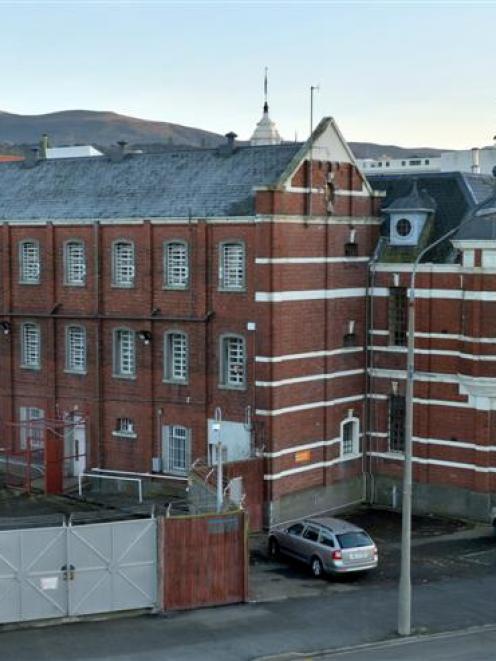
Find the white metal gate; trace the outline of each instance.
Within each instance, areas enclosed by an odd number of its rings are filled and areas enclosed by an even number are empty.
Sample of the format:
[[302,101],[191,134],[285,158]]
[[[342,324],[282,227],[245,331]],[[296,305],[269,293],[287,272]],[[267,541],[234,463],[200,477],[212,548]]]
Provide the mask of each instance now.
[[152,518],[72,526],[0,531],[0,622],[13,622],[153,607],[156,602],[157,583],[156,520]]

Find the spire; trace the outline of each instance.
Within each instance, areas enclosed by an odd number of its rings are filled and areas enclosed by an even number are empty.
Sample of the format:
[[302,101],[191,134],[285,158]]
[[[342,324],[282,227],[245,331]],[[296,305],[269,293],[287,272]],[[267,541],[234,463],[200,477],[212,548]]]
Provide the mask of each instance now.
[[268,95],[268,68],[265,66],[264,79],[264,99],[263,114],[262,119],[258,122],[250,141],[251,146],[264,145],[269,145],[280,144],[282,141],[280,136],[276,128],[275,123],[271,121],[269,116]]

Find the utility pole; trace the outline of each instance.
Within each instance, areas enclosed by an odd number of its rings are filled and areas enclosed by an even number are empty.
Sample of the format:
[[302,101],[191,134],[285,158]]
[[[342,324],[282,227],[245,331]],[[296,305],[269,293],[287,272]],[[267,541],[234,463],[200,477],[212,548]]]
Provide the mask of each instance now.
[[313,86],[313,84],[310,88],[310,131],[309,170],[308,182],[309,188],[309,196],[308,215],[311,216],[312,214],[312,183],[313,149],[313,122],[314,100],[314,92],[320,89],[319,85]]
[[414,261],[411,275],[408,308],[407,365],[405,399],[405,434],[402,512],[401,563],[398,603],[398,635],[409,636],[412,628],[411,621],[411,605],[412,601],[411,588],[411,522],[412,500],[412,450],[413,432],[415,360],[415,280],[418,267],[423,257],[432,249],[453,235],[464,225],[470,221],[483,202],[470,211],[458,225],[447,232],[423,249]]

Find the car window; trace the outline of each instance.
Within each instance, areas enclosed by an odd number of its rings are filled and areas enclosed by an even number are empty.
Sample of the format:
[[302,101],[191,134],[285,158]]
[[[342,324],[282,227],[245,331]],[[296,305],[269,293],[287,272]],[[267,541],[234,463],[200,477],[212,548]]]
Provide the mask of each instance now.
[[309,540],[312,541],[318,541],[319,535],[319,531],[316,529],[308,526],[303,535],[304,538]]
[[288,528],[288,533],[292,535],[298,536],[301,535],[304,528],[303,524],[299,523],[295,524],[294,524]]
[[342,549],[354,548],[358,547],[369,546],[373,544],[372,539],[368,535],[368,534],[362,531],[352,532],[342,534],[336,536]]
[[329,536],[325,534],[321,535],[320,543],[324,545],[329,547],[334,548],[335,546],[334,540]]

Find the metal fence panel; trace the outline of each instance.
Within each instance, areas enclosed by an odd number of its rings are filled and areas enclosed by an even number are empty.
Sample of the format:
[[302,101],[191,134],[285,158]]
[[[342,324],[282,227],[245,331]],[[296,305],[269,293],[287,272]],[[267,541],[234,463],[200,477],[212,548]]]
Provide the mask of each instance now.
[[151,607],[156,603],[157,568],[156,549],[156,519],[145,520],[125,521],[78,526],[71,526],[68,530],[69,537],[68,542],[69,555],[73,578],[69,582],[69,615],[77,615]]
[[0,622],[12,622],[43,619],[66,616],[67,611],[67,590],[65,566],[66,562],[66,530],[63,526],[56,528],[42,528],[27,530],[0,531]]

